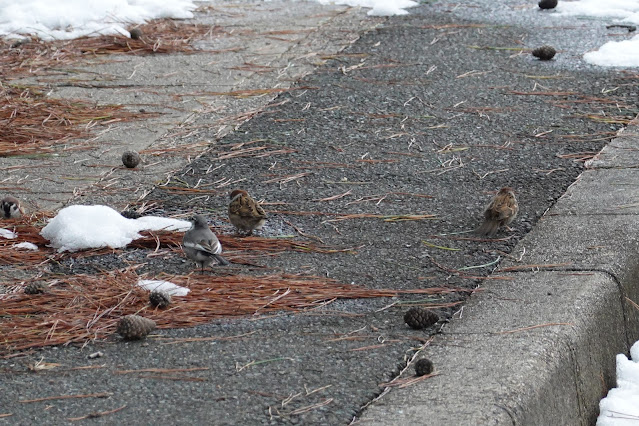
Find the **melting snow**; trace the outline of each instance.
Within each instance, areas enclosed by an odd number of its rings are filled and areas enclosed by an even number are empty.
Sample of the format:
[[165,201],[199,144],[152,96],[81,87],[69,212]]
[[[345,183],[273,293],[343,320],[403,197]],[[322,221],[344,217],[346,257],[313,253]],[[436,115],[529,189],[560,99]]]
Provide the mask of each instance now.
[[186,296],[190,291],[190,289],[180,286],[168,281],[154,280],[139,280],[137,285],[147,290],[152,291],[156,290],[161,291],[168,293],[172,296]]
[[123,248],[133,240],[139,238],[139,231],[148,230],[162,230],[185,231],[191,227],[191,222],[161,217],[147,216],[137,219],[128,219],[112,208],[100,205],[86,206],[76,205],[64,208],[42,229],[41,235],[51,242],[52,247],[57,248],[59,252],[106,247],[117,248]]

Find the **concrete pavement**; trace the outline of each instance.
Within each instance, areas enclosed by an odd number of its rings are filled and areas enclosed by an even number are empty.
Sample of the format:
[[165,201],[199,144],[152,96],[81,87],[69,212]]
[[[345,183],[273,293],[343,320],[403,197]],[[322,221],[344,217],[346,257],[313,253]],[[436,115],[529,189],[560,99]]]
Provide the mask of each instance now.
[[[270,267],[325,275],[374,288],[420,288],[439,285],[472,289],[478,280],[465,278],[459,271],[506,257],[490,280],[462,308],[441,308],[442,316],[458,311],[442,334],[423,345],[430,333],[408,331],[400,319],[408,303],[457,302],[453,297],[339,302],[316,314],[230,320],[186,330],[169,330],[141,345],[110,340],[82,348],[50,349],[0,364],[8,390],[0,399],[7,424],[58,423],[86,413],[127,406],[116,414],[86,421],[145,423],[169,418],[176,424],[256,424],[267,423],[343,424],[353,420],[366,424],[588,424],[595,418],[597,402],[614,378],[614,353],[625,352],[637,334],[637,314],[624,297],[637,301],[634,179],[635,130],[632,126],[607,146],[584,173],[568,154],[601,148],[596,136],[617,129],[599,121],[575,118],[541,96],[512,94],[542,90],[576,93],[563,102],[593,98],[607,87],[625,81],[613,72],[572,69],[578,53],[567,48],[558,59],[546,65],[495,47],[526,46],[527,34],[540,34],[526,25],[497,26],[483,13],[493,7],[479,1],[473,22],[446,3],[412,9],[412,16],[371,22],[359,12],[339,7],[326,9],[310,3],[269,2],[219,6],[229,19],[254,17],[258,30],[247,31],[248,24],[219,23],[243,41],[215,41],[222,48],[250,40],[247,57],[231,53],[219,61],[205,54],[179,57],[125,57],[122,62],[97,66],[102,77],[94,89],[79,88],[58,77],[48,82],[57,96],[87,96],[106,102],[155,104],[165,115],[142,126],[133,122],[103,134],[102,147],[91,154],[70,154],[48,171],[59,186],[33,187],[22,195],[38,207],[55,208],[67,202],[103,202],[120,207],[146,201],[156,201],[165,212],[184,214],[184,205],[223,215],[226,185],[212,186],[220,193],[205,200],[165,193],[151,184],[175,175],[190,186],[218,181],[246,184],[271,202],[284,203],[304,211],[323,209],[326,213],[435,213],[438,221],[390,223],[367,219],[354,223],[274,214],[265,235],[276,235],[284,218],[331,244],[361,247],[356,254],[290,255],[270,261]],[[463,241],[449,235],[472,229],[490,192],[506,182],[516,187],[523,208],[513,234],[493,242]],[[265,138],[295,151],[284,159],[219,161],[217,150]],[[310,88],[283,94],[264,110],[269,98],[206,97],[204,93],[275,87],[292,70],[291,80],[314,71],[296,85]],[[175,367],[208,369],[191,380],[174,381],[115,375],[115,371]],[[432,358],[438,375],[404,388],[379,386],[411,376],[413,369],[405,363],[417,355]],[[108,399],[54,401],[51,405],[20,404],[18,398],[109,391]],[[117,168],[121,148],[147,149],[147,165],[137,174]],[[301,39],[282,41],[279,33],[301,21],[303,10],[316,32],[301,31]],[[31,374],[25,366],[40,357],[63,364],[66,370]],[[297,183],[264,182],[307,163],[315,163]],[[185,93],[201,92],[197,100],[185,102],[183,112],[160,108]],[[268,59],[258,65],[273,66],[266,81],[263,72],[239,71],[263,52]],[[94,370],[68,370],[88,363],[86,356],[97,349],[106,353]],[[167,345],[164,340],[206,336],[230,340]],[[189,269],[180,259],[161,259],[161,267],[175,274]],[[423,247],[423,239],[457,248],[457,253]],[[383,26],[337,56],[341,48],[382,22]],[[63,176],[81,176],[99,184],[76,186]],[[608,99],[628,101],[633,89],[622,88]],[[333,60],[318,68],[313,62],[320,50]],[[177,157],[153,149],[182,146]],[[564,35],[568,31],[559,24],[545,33]],[[104,174],[95,174],[96,160],[109,166]],[[218,174],[204,174],[211,164],[224,167]],[[312,64],[299,70],[291,65],[309,58]],[[350,195],[331,201],[317,201],[350,191]],[[405,193],[431,195],[433,199],[412,198]],[[599,30],[592,24],[581,29],[581,34]],[[487,276],[490,267],[469,270]],[[578,45],[578,38],[565,37],[569,46]],[[457,271],[453,273],[434,266],[433,261]],[[561,136],[585,135],[578,142]],[[277,35],[265,41],[254,34]],[[253,116],[235,132],[226,132]],[[217,72],[206,67],[223,63]],[[503,7],[517,11],[513,1]],[[60,167],[70,171],[58,178]],[[256,360],[271,362],[251,367]]]
[[628,352],[629,348],[639,337],[638,281],[639,247],[636,237],[639,227],[636,183],[638,178],[634,152],[639,140],[639,120],[635,120],[592,161],[587,169],[513,251],[522,255],[517,261],[505,260],[495,273],[509,280],[486,282],[445,329],[420,355],[430,358],[437,366],[438,375],[418,386],[393,390],[369,407],[362,418],[362,424],[416,424],[428,418],[427,424],[527,424],[543,425],[594,424],[598,413],[598,403],[615,381],[615,354]]
[[[206,147],[258,113],[281,90],[289,87],[324,61],[357,39],[360,33],[377,25],[379,21],[365,17],[362,11],[342,6],[323,6],[313,2],[302,2],[292,7],[289,2],[258,2],[205,2],[194,19],[188,22],[211,28],[210,34],[194,44],[203,51],[190,54],[126,55],[105,60],[101,57],[65,68],[61,66],[42,73],[13,80],[11,84],[44,87],[52,98],[85,99],[104,105],[125,105],[129,110],[159,113],[158,117],[96,128],[95,136],[88,141],[80,141],[70,147],[82,146],[81,150],[62,150],[54,156],[46,156],[46,162],[34,162],[32,158],[4,158],[5,167],[15,167],[6,181],[7,186],[15,184],[15,193],[33,210],[54,210],[70,203],[102,203],[119,204],[119,200],[132,201],[131,194],[141,200],[157,182],[161,182],[191,159],[197,157]],[[145,162],[135,171],[119,170],[121,153],[129,148],[144,153]],[[203,127],[216,129],[215,133],[204,138],[199,136]],[[32,167],[38,165],[25,181],[23,167]]]

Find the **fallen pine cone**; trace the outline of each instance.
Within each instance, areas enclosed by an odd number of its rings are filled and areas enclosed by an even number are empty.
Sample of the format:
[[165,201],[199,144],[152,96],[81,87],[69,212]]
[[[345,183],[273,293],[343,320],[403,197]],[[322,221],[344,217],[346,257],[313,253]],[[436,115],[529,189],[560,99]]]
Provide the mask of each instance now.
[[142,214],[134,210],[128,209],[130,210],[123,210],[120,214],[124,217],[128,219],[137,219],[143,216],[142,215]]
[[532,55],[540,59],[541,60],[550,60],[555,56],[556,52],[555,48],[552,48],[554,47],[547,45],[545,45],[535,49],[532,51]]
[[27,294],[31,295],[40,294],[45,292],[46,288],[44,284],[40,282],[35,282],[37,283],[32,283],[27,285],[24,289],[24,293]]
[[130,38],[136,40],[142,39],[141,38],[143,34],[140,28],[135,28],[130,31]]
[[170,305],[171,301],[171,294],[161,291],[152,291],[149,295],[149,301],[152,306],[160,308],[165,308]]
[[421,376],[429,374],[433,372],[433,365],[432,361],[426,358],[421,358],[423,359],[418,360],[415,365],[416,376]]
[[140,156],[137,152],[133,151],[127,151],[122,154],[122,163],[128,168],[133,168],[137,167],[141,160]]
[[538,3],[538,7],[541,9],[551,9],[555,8],[558,4],[558,0],[540,0]]
[[126,340],[137,340],[145,338],[148,334],[156,328],[156,323],[152,320],[136,315],[127,315],[118,321],[117,328],[117,333],[121,335]]
[[439,319],[438,315],[428,310],[418,307],[414,307],[409,309],[404,316],[404,320],[411,328],[416,329],[422,329],[430,326],[436,323]]

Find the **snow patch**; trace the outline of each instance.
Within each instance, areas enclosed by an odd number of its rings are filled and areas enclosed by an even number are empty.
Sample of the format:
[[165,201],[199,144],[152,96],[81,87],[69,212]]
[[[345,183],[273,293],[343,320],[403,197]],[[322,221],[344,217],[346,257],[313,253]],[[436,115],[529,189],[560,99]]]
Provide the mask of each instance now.
[[[557,16],[576,16],[589,17],[608,20],[617,19],[616,23],[631,24],[639,25],[639,0],[581,0],[579,1],[560,1],[555,10]],[[586,62],[596,65],[605,66],[639,67],[639,35],[627,40],[607,42],[597,50],[585,53],[583,57]]]
[[610,66],[635,67],[639,66],[639,35],[629,40],[607,42],[596,51],[588,52],[584,54],[584,60],[589,63],[601,66]]
[[38,246],[32,243],[28,242],[20,242],[22,243],[14,244],[12,247],[16,249],[22,249],[35,251],[39,251],[39,250]]
[[140,226],[145,227],[141,229],[154,230],[162,230],[169,231],[184,232],[190,229],[192,225],[191,222],[169,218],[153,216],[143,216],[135,220],[140,224]]
[[185,296],[191,291],[188,288],[180,286],[168,281],[156,280],[141,280],[136,284],[145,290],[152,291],[162,291],[167,293],[173,296]]
[[140,238],[139,232],[145,230],[173,230],[180,231],[190,229],[191,222],[181,220],[150,216],[143,217],[136,219],[128,219],[112,208],[100,205],[85,206],[81,205],[65,207],[43,228],[40,234],[51,242],[51,246],[57,248],[59,252],[108,247],[113,248],[122,248],[135,239]]
[[0,0],[0,36],[19,38],[28,34],[33,34],[44,40],[61,39],[67,40],[84,36],[93,36],[103,34],[118,34],[129,35],[128,31],[124,28],[143,23],[151,19],[166,18],[186,19],[194,17],[192,12],[197,6],[190,0],[20,0]]
[[636,426],[639,422],[639,340],[633,344],[630,351],[631,360],[621,353],[616,356],[617,369],[616,373],[617,381],[617,387],[610,390],[607,396],[601,400],[599,405],[600,411],[596,426]]
[[8,239],[15,239],[17,236],[17,234],[9,230],[4,228],[0,228],[0,237]]

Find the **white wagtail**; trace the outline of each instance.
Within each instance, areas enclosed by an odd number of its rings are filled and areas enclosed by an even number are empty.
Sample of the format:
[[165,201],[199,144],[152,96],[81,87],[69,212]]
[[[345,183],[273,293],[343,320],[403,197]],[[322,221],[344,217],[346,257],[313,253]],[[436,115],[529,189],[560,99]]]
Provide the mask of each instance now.
[[193,226],[184,234],[183,241],[183,249],[187,257],[195,262],[203,271],[204,267],[210,265],[214,259],[221,265],[227,265],[230,263],[219,254],[222,252],[222,247],[218,239],[210,229],[205,218],[201,215],[194,215],[192,219]]

